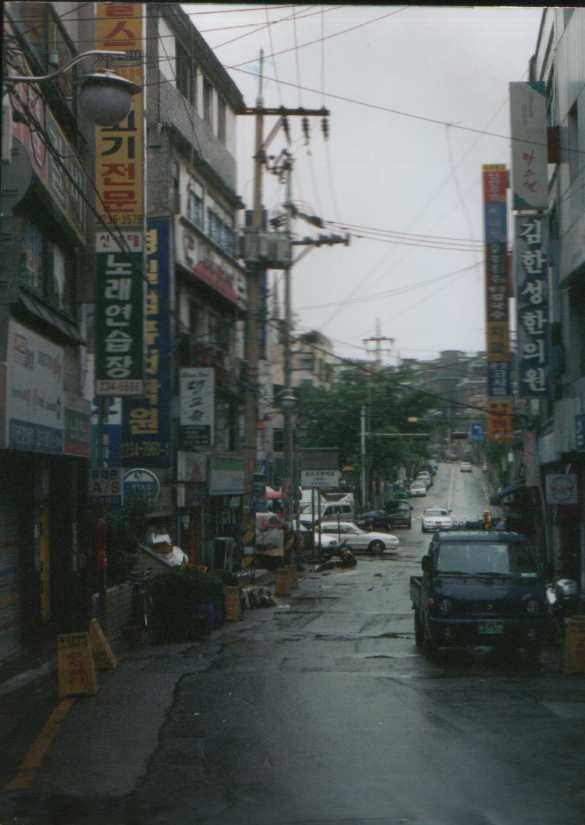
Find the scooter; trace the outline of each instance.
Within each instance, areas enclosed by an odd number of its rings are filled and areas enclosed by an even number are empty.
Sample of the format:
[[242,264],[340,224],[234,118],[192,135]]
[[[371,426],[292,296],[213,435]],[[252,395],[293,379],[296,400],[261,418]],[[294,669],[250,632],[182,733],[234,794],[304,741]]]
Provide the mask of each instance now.
[[579,593],[578,586],[575,581],[568,579],[561,579],[553,586],[548,584],[546,593],[549,606],[549,612],[553,639],[562,645],[564,640],[566,629],[572,617],[578,615],[585,615],[585,595]]

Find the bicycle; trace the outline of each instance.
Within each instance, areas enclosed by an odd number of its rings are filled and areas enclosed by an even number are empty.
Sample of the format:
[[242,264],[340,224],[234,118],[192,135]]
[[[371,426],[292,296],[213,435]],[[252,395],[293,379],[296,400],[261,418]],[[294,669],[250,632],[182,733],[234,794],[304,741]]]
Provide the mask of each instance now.
[[153,604],[148,585],[151,579],[150,571],[148,570],[138,573],[132,573],[129,578],[132,583],[132,621],[143,630],[148,631],[151,625],[152,617],[152,608]]

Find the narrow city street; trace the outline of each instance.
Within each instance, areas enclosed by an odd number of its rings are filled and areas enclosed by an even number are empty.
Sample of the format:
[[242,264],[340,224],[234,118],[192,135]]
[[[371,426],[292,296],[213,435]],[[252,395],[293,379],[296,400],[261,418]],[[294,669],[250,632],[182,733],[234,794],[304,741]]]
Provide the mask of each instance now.
[[77,700],[62,717],[36,775],[19,774],[19,761],[58,703],[56,691],[27,716],[27,729],[13,731],[2,766],[1,825],[131,825],[270,825],[332,823],[380,825],[583,825],[585,821],[585,694],[583,676],[560,673],[558,652],[545,648],[538,668],[520,656],[502,661],[485,650],[445,653],[430,663],[415,646],[408,576],[417,572],[429,537],[421,534],[420,515],[432,503],[449,506],[457,520],[478,517],[487,505],[481,472],[460,473],[458,464],[442,464],[426,498],[412,499],[413,528],[399,530],[400,551],[377,558],[359,556],[357,568],[301,573],[299,589],[270,609],[246,611],[242,622],[225,625],[204,643],[157,646],[146,643],[122,659],[117,669],[100,675],[100,695]]

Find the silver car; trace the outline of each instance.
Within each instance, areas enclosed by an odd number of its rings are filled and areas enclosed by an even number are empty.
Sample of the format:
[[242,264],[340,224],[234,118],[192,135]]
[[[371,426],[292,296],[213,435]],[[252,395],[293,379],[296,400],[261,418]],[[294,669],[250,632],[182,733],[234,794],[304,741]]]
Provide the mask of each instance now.
[[330,522],[321,524],[321,533],[315,535],[315,542],[317,546],[320,536],[323,547],[333,536],[340,545],[344,541],[346,547],[355,552],[367,552],[373,554],[381,554],[386,550],[396,550],[399,546],[399,540],[395,535],[387,533],[367,532],[361,529],[351,522]]
[[434,532],[438,530],[447,529],[451,528],[453,525],[453,520],[450,510],[443,508],[429,508],[424,511],[422,518],[422,524],[421,528],[423,533],[428,532]]
[[427,496],[427,487],[422,481],[418,482],[414,481],[409,488],[408,495],[412,497],[419,496]]

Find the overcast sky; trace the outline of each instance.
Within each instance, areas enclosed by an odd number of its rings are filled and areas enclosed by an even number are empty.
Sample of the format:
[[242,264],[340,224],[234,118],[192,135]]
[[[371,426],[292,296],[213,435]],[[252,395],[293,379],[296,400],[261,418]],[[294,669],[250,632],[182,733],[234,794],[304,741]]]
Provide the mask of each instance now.
[[[481,164],[510,163],[508,82],[527,80],[528,63],[535,50],[543,8],[376,6],[181,4],[240,89],[248,106],[254,106],[258,92],[258,57],[262,48],[265,54],[264,106],[319,108],[324,105],[330,110],[328,143],[324,140],[319,118],[312,118],[309,145],[303,137],[300,118],[291,118],[291,147],[294,157],[293,200],[308,213],[351,228],[351,245],[314,248],[293,268],[292,307],[298,318],[297,331],[317,329],[329,337],[337,355],[361,359],[376,346],[363,340],[378,335],[395,341],[381,343],[383,363],[396,363],[398,358],[430,359],[447,348],[473,352],[485,349],[483,278]],[[251,209],[253,196],[254,117],[238,118],[239,193]],[[272,175],[265,175],[265,204],[270,211],[282,211],[285,190]],[[298,236],[341,233],[337,225],[318,230],[300,219],[293,227]],[[275,155],[287,145],[282,132],[269,147]],[[276,120],[266,118],[265,136]],[[270,273],[278,278],[282,303],[281,273]]]

